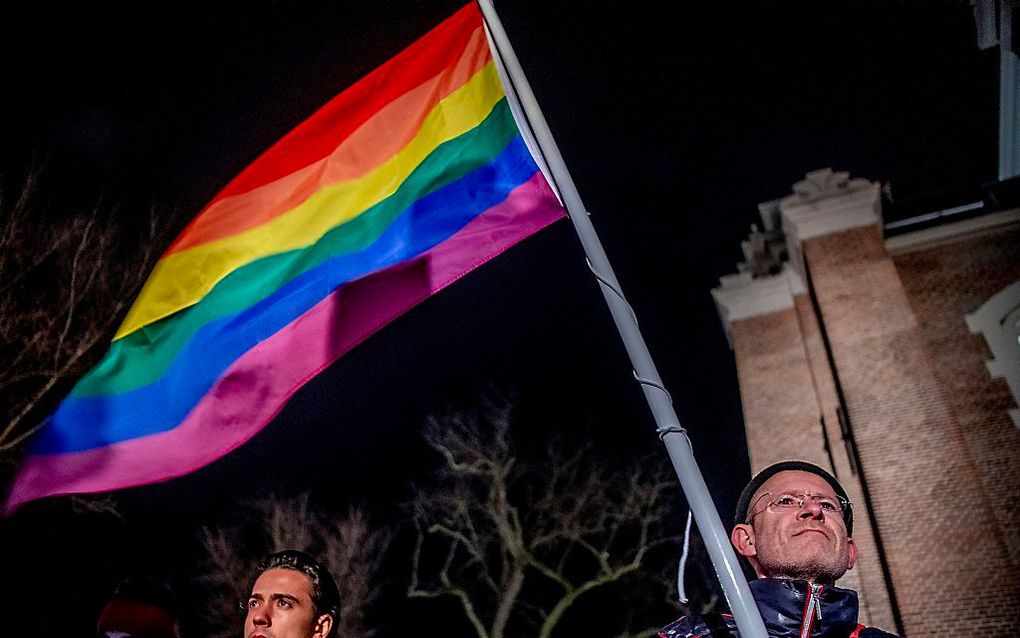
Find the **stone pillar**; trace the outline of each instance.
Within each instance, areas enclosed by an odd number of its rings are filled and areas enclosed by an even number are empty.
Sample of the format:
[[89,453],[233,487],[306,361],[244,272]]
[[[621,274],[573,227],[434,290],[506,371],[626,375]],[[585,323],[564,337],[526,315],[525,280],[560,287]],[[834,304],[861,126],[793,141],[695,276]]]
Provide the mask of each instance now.
[[869,516],[866,500],[849,440],[843,426],[843,417],[828,357],[813,304],[807,294],[795,296],[795,304],[798,314],[808,361],[813,371],[814,387],[820,406],[833,472],[847,491],[855,509],[855,522],[854,539],[859,549],[858,565],[842,579],[839,584],[858,591],[860,599],[860,622],[868,625],[892,629],[896,626],[889,592],[882,570],[878,548]]
[[753,472],[780,460],[798,458],[829,468],[820,422],[819,401],[813,389],[812,371],[807,357],[793,294],[802,295],[804,288],[798,276],[790,270],[778,275],[754,279],[748,274],[723,278],[721,286],[712,292],[727,327],[736,358],[750,460]]
[[856,568],[841,579],[839,585],[858,591],[860,598],[860,620],[866,624],[894,628],[894,621],[867,512],[862,509],[863,495],[844,449],[837,412],[838,401],[813,308],[800,277],[787,268],[777,275],[754,278],[747,272],[723,278],[720,287],[712,291],[736,357],[748,448],[753,473],[779,460],[800,459],[814,463],[834,473],[847,490],[858,511],[855,520],[855,540],[859,545],[861,558]]
[[993,578],[1009,560],[1002,537],[989,508],[1002,506],[987,499],[956,419],[943,396],[915,316],[881,234],[879,185],[830,171],[817,171],[795,186],[795,194],[782,200],[780,207],[792,263],[816,296],[820,328],[827,335],[836,374],[834,381],[842,390],[845,408],[859,451],[860,467],[881,536],[906,633],[910,637],[959,633],[1008,636],[1015,633],[1020,607],[1020,580],[1013,576]]

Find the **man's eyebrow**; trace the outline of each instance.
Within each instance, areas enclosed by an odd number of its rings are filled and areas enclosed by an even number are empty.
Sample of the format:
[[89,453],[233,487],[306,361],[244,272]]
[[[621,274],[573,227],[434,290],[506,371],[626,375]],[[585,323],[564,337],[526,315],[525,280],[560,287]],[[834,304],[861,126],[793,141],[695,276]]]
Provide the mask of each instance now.
[[269,597],[273,600],[278,600],[283,599],[297,603],[300,602],[298,598],[290,594],[284,593],[274,593]]
[[812,497],[818,497],[833,501],[839,501],[840,497],[836,495],[823,492],[814,492],[806,490],[787,490],[776,493],[776,496],[797,496],[804,495]]
[[257,599],[262,600],[263,598],[262,594],[258,593],[251,593],[248,598],[249,600],[253,599]]

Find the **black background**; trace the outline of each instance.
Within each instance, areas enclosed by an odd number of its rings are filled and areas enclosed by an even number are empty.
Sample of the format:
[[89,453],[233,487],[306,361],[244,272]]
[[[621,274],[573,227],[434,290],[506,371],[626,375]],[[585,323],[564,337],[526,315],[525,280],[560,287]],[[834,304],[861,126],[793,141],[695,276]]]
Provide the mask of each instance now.
[[[756,203],[785,195],[805,172],[826,166],[889,184],[895,198],[994,179],[997,129],[997,51],[977,51],[970,7],[965,3],[865,2],[759,2],[712,8],[675,3],[517,1],[496,6],[619,276],[725,520],[748,471],[734,363],[708,291],[740,260],[739,243],[757,217]],[[384,517],[431,462],[416,433],[427,415],[473,403],[490,388],[515,392],[521,430],[534,441],[556,428],[596,440],[622,458],[657,449],[651,418],[569,223],[562,222],[528,240],[390,325],[304,387],[270,427],[237,452],[186,478],[120,493],[122,521],[73,515],[61,501],[30,504],[3,525],[4,586],[20,593],[26,626],[44,626],[52,633],[86,633],[114,582],[128,573],[190,579],[198,526],[222,521],[236,501],[280,489],[312,489],[317,502],[334,509],[361,502]],[[456,10],[458,2],[255,3],[202,8],[170,3],[85,3],[0,9],[0,70],[4,94],[0,125],[0,179],[7,193],[16,190],[30,166],[44,164],[47,204],[39,223],[102,198],[130,220],[156,208],[163,223],[177,229],[254,157],[323,103]]]

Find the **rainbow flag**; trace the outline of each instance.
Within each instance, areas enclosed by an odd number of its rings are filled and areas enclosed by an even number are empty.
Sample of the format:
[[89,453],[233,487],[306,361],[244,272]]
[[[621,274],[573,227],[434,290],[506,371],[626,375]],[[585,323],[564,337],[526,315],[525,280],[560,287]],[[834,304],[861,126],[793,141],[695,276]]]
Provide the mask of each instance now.
[[4,506],[7,512],[30,500],[52,495],[106,491],[166,480],[201,468],[243,444],[270,422],[300,386],[388,322],[519,241],[565,215],[523,140],[503,91],[476,5],[471,3],[325,105],[241,172],[201,211],[162,256],[100,363],[82,378],[35,435]]

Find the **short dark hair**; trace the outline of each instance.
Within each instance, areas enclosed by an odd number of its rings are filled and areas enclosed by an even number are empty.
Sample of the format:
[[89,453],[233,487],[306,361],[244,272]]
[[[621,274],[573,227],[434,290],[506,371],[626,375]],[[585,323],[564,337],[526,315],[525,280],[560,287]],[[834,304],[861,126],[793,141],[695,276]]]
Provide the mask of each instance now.
[[333,618],[333,626],[328,636],[335,636],[339,621],[340,597],[337,584],[327,569],[306,553],[291,549],[273,553],[265,557],[257,564],[247,591],[252,591],[256,580],[266,571],[277,568],[294,570],[303,574],[309,579],[311,586],[310,596],[316,614],[330,614]]
[[[821,467],[804,461],[794,460],[789,460],[770,465],[756,474],[744,488],[738,501],[735,513],[735,523],[748,523],[749,508],[751,504],[751,499],[755,493],[769,478],[783,471],[801,471],[814,474],[824,479],[833,489],[838,497],[850,503],[847,493],[835,477]],[[843,516],[848,536],[852,536],[853,530],[853,510],[852,505],[844,508]]]

